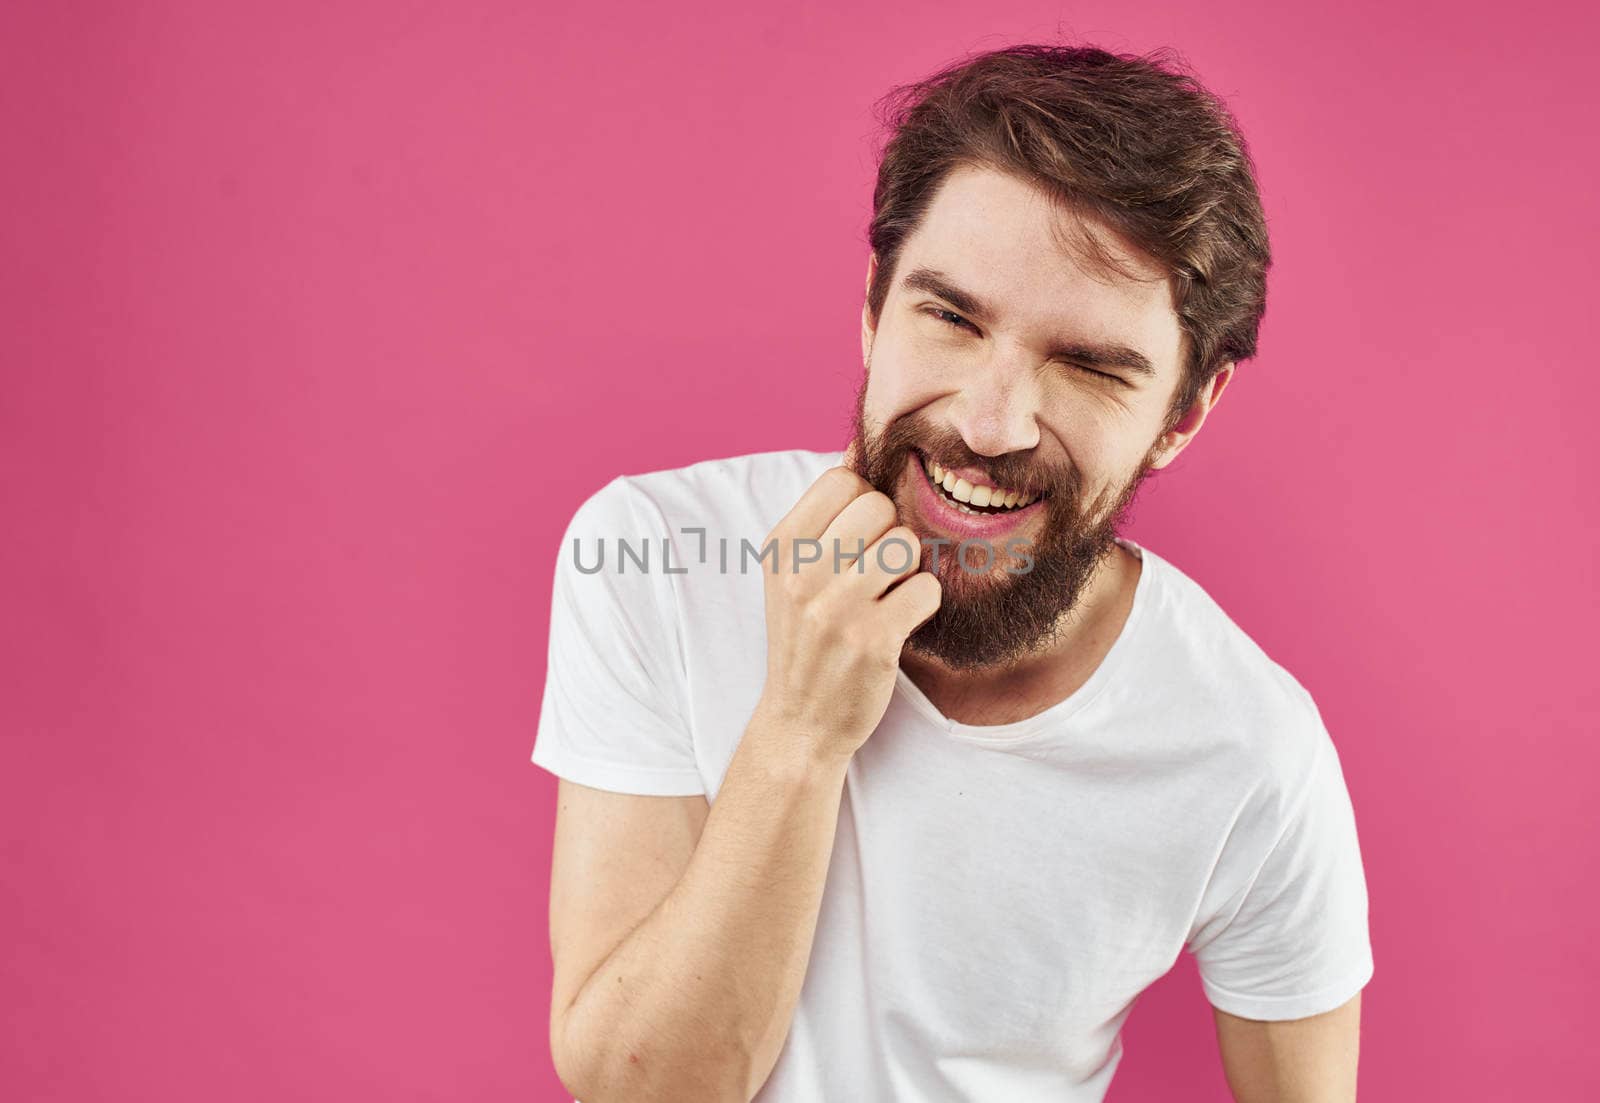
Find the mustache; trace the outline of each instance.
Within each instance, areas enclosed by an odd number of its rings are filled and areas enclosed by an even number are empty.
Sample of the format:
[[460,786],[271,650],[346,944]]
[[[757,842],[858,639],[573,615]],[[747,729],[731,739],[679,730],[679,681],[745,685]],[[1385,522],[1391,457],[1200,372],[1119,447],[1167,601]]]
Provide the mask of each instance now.
[[1031,452],[1013,452],[998,456],[982,456],[971,450],[956,429],[929,425],[916,415],[905,415],[892,422],[871,449],[877,462],[870,464],[884,474],[903,465],[906,455],[915,453],[948,469],[970,468],[982,472],[990,485],[1044,497],[1076,498],[1080,489],[1078,471],[1070,466],[1043,465]]

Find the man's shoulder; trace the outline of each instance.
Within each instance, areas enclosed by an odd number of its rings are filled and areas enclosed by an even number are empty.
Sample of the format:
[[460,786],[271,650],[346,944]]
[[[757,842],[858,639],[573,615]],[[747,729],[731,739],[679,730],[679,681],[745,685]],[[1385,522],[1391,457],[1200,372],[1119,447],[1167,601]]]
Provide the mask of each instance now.
[[1156,600],[1160,662],[1186,699],[1186,712],[1196,719],[1204,717],[1212,731],[1253,761],[1288,776],[1302,775],[1329,736],[1313,696],[1297,677],[1271,655],[1221,605],[1201,583],[1170,560],[1152,553],[1151,559],[1162,580]]
[[842,452],[821,452],[804,449],[785,449],[706,459],[685,465],[617,475],[580,504],[573,525],[582,528],[602,527],[657,536],[675,536],[683,530],[706,530],[709,537],[760,540],[824,471],[842,461]]
[[842,452],[821,452],[803,449],[787,449],[706,459],[682,466],[618,476],[641,493],[654,499],[668,500],[684,494],[697,495],[718,494],[739,497],[757,497],[796,488],[796,497],[828,468],[841,462]]

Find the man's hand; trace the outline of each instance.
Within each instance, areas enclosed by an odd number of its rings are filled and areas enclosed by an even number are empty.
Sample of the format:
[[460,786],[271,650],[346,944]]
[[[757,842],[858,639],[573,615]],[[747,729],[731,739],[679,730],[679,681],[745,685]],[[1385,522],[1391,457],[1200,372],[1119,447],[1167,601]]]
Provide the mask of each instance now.
[[914,530],[899,524],[893,501],[843,465],[825,471],[767,537],[777,545],[777,573],[766,573],[767,679],[756,713],[800,739],[811,740],[814,754],[848,759],[871,734],[887,709],[905,639],[937,610],[942,593],[936,576],[919,570],[922,549]]

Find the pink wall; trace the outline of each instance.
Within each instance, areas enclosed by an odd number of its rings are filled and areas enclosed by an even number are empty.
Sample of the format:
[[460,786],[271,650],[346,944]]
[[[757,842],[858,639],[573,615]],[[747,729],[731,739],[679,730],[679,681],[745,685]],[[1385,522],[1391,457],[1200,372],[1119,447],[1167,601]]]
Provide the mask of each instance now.
[[[613,475],[763,448],[840,445],[855,377],[874,96],[964,51],[1069,32],[1116,50],[1176,44],[1238,111],[1259,162],[1278,256],[1260,359],[1246,366],[1202,436],[1142,507],[1132,533],[1199,579],[1317,697],[1346,767],[1367,857],[1377,974],[1364,1000],[1363,1100],[1575,1099],[1600,1093],[1592,1036],[1596,982],[1596,487],[1580,437],[1596,409],[1594,270],[1593,15],[1578,5],[1167,3],[786,5],[268,4],[7,4],[0,12],[0,280],[4,727],[1,1083],[10,1099],[82,1100],[561,1100],[546,1048],[546,897],[554,780],[530,764],[555,544],[575,504]],[[1225,1100],[1209,1016],[1187,957],[1135,1011],[1113,1100]]]

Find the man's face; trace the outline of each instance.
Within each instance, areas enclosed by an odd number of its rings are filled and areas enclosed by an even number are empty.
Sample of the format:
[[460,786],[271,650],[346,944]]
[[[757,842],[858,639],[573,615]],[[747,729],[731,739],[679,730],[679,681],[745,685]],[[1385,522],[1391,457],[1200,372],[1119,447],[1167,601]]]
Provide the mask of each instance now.
[[[1170,463],[1178,448],[1160,449],[1164,419],[1179,381],[1182,337],[1165,273],[1121,245],[1101,223],[1085,223],[1139,280],[1097,271],[1060,237],[1073,226],[1042,192],[1009,175],[963,166],[948,177],[901,254],[878,324],[863,316],[863,352],[868,369],[858,400],[854,445],[858,473],[896,501],[900,519],[926,541],[947,540],[937,556],[944,596],[940,611],[910,638],[910,647],[960,669],[1005,663],[1045,645],[1111,547],[1118,524],[1148,471]],[[956,560],[960,542],[975,540],[963,562]],[[984,545],[994,549],[986,571]]]

